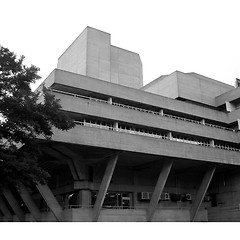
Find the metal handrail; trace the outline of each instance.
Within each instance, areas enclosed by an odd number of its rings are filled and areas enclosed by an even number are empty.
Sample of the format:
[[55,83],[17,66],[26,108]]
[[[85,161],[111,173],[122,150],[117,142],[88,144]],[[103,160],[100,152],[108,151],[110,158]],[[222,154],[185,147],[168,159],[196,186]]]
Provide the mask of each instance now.
[[200,124],[206,126],[220,129],[230,131],[235,132],[235,130],[230,128],[224,127],[217,125],[206,123],[204,123],[200,121],[189,119],[164,113],[162,114],[159,112],[154,111],[136,107],[119,103],[113,102],[111,103],[108,101],[96,98],[86,96],[77,94],[70,93],[58,90],[52,89],[49,91],[56,92],[68,95],[85,99],[99,102],[112,105],[126,108],[143,112],[161,116],[162,117],[166,117],[183,121],[191,122],[196,124]]
[[[146,209],[149,207],[147,206],[138,205],[132,206],[108,206],[104,205],[106,206],[102,206],[102,209],[134,209]],[[74,205],[66,205],[62,208],[65,209],[83,208],[86,208],[91,209],[89,208],[94,208],[94,205],[85,205],[78,204]],[[191,207],[189,206],[182,206],[178,204],[175,206],[157,206],[157,209],[188,209]]]
[[180,139],[182,138],[171,137],[167,137],[169,136],[159,134],[142,132],[141,131],[131,130],[121,128],[117,128],[109,126],[96,124],[92,123],[77,121],[73,121],[77,124],[87,127],[92,127],[119,132],[122,132],[130,134],[145,136],[149,137],[160,138],[166,140],[176,141],[179,142],[196,145],[201,146],[203,146],[217,148],[232,151],[236,151],[240,152],[240,149],[237,149],[232,147],[220,145],[212,145],[209,143],[199,141]]

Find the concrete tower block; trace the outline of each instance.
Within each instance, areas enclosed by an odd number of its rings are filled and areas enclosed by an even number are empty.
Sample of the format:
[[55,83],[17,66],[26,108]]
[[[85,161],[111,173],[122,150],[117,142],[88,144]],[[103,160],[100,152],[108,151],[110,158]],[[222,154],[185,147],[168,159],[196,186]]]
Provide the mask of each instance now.
[[57,68],[67,71],[83,75],[118,84],[138,89],[143,86],[142,65],[139,54],[120,48],[111,45],[111,34],[89,27],[87,27],[76,39],[59,58],[58,61]]

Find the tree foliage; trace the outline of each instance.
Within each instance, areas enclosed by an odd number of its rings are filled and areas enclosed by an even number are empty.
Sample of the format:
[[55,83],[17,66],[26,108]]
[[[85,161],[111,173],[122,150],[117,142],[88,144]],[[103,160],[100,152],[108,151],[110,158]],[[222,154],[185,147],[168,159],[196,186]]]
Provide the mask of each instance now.
[[[23,64],[24,56],[17,57],[15,53],[12,52],[7,48],[0,46],[0,187],[13,184],[15,185],[20,181],[26,184],[33,182],[44,182],[48,176],[47,172],[39,166],[38,158],[39,154],[36,143],[38,135],[43,135],[46,139],[50,139],[53,133],[51,128],[55,127],[62,130],[68,130],[74,126],[73,122],[61,109],[60,102],[44,88],[42,93],[31,91],[30,84],[41,78],[38,75],[39,68],[32,65],[29,67]],[[44,101],[39,102],[40,94],[43,94]]]

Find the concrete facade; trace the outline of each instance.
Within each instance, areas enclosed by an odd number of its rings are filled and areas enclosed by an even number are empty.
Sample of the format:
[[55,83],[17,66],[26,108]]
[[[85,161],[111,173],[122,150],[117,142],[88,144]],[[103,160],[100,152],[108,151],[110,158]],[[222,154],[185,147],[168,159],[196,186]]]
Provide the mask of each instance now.
[[136,53],[111,45],[111,38],[110,34],[90,27],[87,27],[61,56],[58,60],[57,68],[60,69],[79,74],[95,78],[114,83],[139,89],[143,86],[142,65],[140,56]]
[[[128,222],[137,221],[240,221],[239,207],[240,199],[240,104],[239,89],[195,73],[183,73],[178,71],[161,77],[142,87],[142,64],[138,54],[111,45],[111,36],[107,33],[87,27],[62,55],[59,59],[57,69],[53,70],[44,82],[45,87],[61,101],[62,109],[74,119],[76,126],[68,131],[53,130],[54,134],[50,142],[39,136],[39,147],[42,152],[38,162],[52,175],[47,185],[34,185],[30,188],[23,187],[21,191],[14,189],[5,190],[12,195],[4,193],[0,195],[0,221],[7,221],[124,221]],[[42,85],[36,90],[42,92]],[[45,100],[42,95],[38,101]]]
[[225,95],[229,91],[233,92],[234,87],[230,85],[223,83],[195,73],[184,73],[178,71],[166,76],[162,76],[151,82],[142,88],[144,90],[153,93],[168,97],[175,99],[183,99],[199,103],[203,105],[207,105],[215,107],[217,105],[216,101],[221,101],[218,96]]

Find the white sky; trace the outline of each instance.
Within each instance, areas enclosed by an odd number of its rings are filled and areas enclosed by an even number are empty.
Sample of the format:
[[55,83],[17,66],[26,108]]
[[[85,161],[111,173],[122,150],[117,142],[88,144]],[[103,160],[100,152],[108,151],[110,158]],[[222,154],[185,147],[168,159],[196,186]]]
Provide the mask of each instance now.
[[0,5],[0,44],[19,55],[23,54],[26,58],[26,64],[33,64],[41,68],[40,74],[44,80],[57,65],[57,59],[63,52],[84,29],[89,26],[111,33],[111,44],[125,49],[139,53],[143,64],[144,85],[162,75],[169,74],[176,70],[184,72],[195,72],[229,84],[234,85],[235,79],[240,77],[240,1],[228,0],[224,1],[206,0],[199,1],[193,0],[150,0],[146,1],[138,0],[69,0],[65,1],[41,0],[1,0]]

